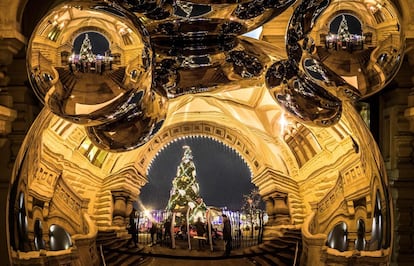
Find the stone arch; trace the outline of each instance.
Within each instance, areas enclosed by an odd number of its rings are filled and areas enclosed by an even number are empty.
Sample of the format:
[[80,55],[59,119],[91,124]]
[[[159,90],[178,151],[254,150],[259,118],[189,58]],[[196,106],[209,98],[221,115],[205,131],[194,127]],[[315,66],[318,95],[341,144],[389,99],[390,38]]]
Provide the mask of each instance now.
[[[283,146],[281,155],[275,154],[279,164],[279,168],[271,161],[268,151],[262,150],[259,141],[256,136],[246,133],[240,133],[249,131],[242,131],[228,125],[221,124],[211,121],[201,120],[203,121],[192,121],[189,123],[177,123],[165,128],[149,141],[141,152],[139,158],[134,164],[142,176],[147,176],[147,170],[158,153],[163,147],[165,143],[169,143],[178,138],[193,136],[197,136],[211,138],[235,150],[244,161],[250,170],[251,174],[251,182],[257,186],[266,206],[266,212],[270,214],[268,224],[270,227],[276,225],[295,225],[302,224],[304,220],[304,209],[303,200],[299,190],[299,184],[288,174],[288,167],[295,162],[288,152],[288,148]],[[275,142],[275,146],[284,145],[279,142]],[[275,190],[275,187],[280,188]]]
[[[193,121],[190,123],[177,123],[166,128],[156,136],[147,144],[145,153],[142,153],[142,157],[136,164],[137,168],[141,168],[141,172],[146,174],[146,170],[155,156],[161,149],[163,145],[177,138],[185,136],[203,136],[210,137],[236,150],[245,161],[252,171],[253,176],[256,176],[260,174],[266,166],[268,161],[263,152],[256,152],[258,148],[257,144],[254,139],[251,139],[246,135],[241,134],[241,132],[228,126],[219,124],[211,121]],[[282,164],[282,158],[277,157]],[[288,172],[285,168],[283,172]]]
[[69,39],[73,47],[73,44],[76,39],[80,35],[85,32],[95,32],[100,34],[107,40],[109,45],[109,50],[114,41],[113,40],[110,33],[104,29],[99,27],[91,26],[84,26],[86,27],[82,27],[72,33],[70,38]]
[[329,26],[333,21],[335,19],[340,15],[349,15],[355,17],[359,22],[361,26],[361,30],[363,30],[363,28],[366,23],[366,22],[362,16],[358,13],[352,10],[348,9],[343,9],[332,13],[327,17],[326,21],[329,29]]

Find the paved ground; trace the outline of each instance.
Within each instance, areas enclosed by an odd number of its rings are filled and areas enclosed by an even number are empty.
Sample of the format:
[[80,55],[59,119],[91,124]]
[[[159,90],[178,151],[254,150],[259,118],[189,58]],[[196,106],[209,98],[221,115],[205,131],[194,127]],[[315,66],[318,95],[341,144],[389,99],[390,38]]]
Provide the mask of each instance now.
[[244,256],[240,250],[234,250],[228,258],[224,256],[224,241],[218,241],[211,252],[210,245],[198,250],[198,246],[193,246],[191,250],[182,246],[178,246],[174,249],[164,246],[156,245],[152,246],[148,245],[141,249],[139,253],[141,254],[146,254],[148,259],[141,265],[148,265],[161,266],[166,265],[170,266],[179,265],[187,265],[208,266],[219,265],[228,266],[232,265],[243,266],[250,266],[255,265],[254,263]]
[[230,266],[234,265],[243,266],[249,266],[256,265],[252,262],[248,261],[248,259],[242,258],[237,259],[229,258],[231,259],[211,260],[200,260],[182,259],[156,258],[154,257],[149,260],[148,264],[144,264],[146,265],[163,266],[187,265],[208,266],[218,266],[216,265],[223,266]]
[[208,246],[201,250],[195,249],[191,250],[182,248],[171,249],[163,246],[158,246],[146,247],[143,252],[152,257],[143,265],[149,265],[160,266],[167,265],[165,266],[184,265],[211,266],[216,265],[228,266],[232,265],[245,266],[251,266],[255,264],[244,257],[240,251],[233,251],[230,257],[224,257],[224,245],[219,244],[215,246],[212,252]]

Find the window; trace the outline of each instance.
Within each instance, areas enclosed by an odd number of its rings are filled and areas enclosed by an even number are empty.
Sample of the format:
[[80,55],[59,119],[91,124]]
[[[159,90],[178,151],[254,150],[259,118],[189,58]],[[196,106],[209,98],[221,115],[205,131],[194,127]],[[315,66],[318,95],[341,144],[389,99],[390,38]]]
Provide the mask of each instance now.
[[370,247],[371,250],[377,250],[381,249],[381,245],[383,237],[383,224],[382,209],[381,202],[380,193],[377,189],[375,204],[374,213],[372,223],[372,229]]
[[18,217],[18,233],[20,242],[24,242],[26,240],[27,236],[27,232],[28,224],[25,206],[24,198],[24,194],[22,191],[19,196],[19,200]]
[[34,224],[34,242],[35,248],[36,250],[45,249],[45,242],[43,238],[42,223],[39,219],[36,219],[35,223]]
[[54,224],[50,226],[49,231],[50,248],[52,251],[63,250],[69,249],[72,245],[71,237],[70,236],[66,231],[65,229],[58,225]]
[[63,119],[59,118],[58,118],[51,128],[60,136],[64,136],[62,135],[71,127],[72,123]]
[[355,241],[355,248],[360,251],[365,249],[366,244],[365,235],[365,222],[361,219],[360,218],[357,222],[357,238]]
[[328,235],[327,245],[331,248],[336,249],[342,252],[347,250],[348,244],[348,237],[347,226],[344,222],[340,222],[342,223],[337,224]]
[[79,147],[79,152],[83,155],[94,165],[100,168],[103,164],[108,154],[108,152],[101,150],[92,144],[92,142],[87,138],[86,137]]
[[299,166],[302,167],[305,163],[316,155],[319,150],[320,152],[320,147],[314,136],[310,130],[304,126],[299,123],[295,125],[289,125],[289,128],[287,128],[284,137],[284,139],[287,144],[296,158]]

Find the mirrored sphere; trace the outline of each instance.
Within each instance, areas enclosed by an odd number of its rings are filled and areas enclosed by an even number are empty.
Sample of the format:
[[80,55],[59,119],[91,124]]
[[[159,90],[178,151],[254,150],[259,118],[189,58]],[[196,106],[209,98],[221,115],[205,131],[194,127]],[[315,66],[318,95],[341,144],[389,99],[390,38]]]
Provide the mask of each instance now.
[[166,116],[167,104],[166,98],[154,92],[149,91],[145,93],[141,91],[133,95],[130,103],[125,103],[126,110],[120,118],[113,122],[91,127],[86,127],[87,134],[91,141],[99,148],[115,152],[120,152],[134,149],[141,146],[150,140],[159,130],[163,124]]
[[297,61],[302,55],[303,50],[309,52],[312,56],[360,91],[361,97],[367,97],[377,92],[386,86],[389,81],[393,78],[401,65],[405,41],[400,14],[391,1],[387,0],[381,1],[355,1],[334,0],[330,1],[303,1],[295,10],[289,25],[288,36],[288,54]]
[[61,117],[76,123],[92,126],[112,122],[125,115],[125,102],[130,102],[134,95],[140,92],[145,92],[151,89],[152,69],[153,54],[150,46],[148,34],[135,16],[119,7],[115,7],[105,3],[94,4],[90,2],[71,1],[52,9],[37,25],[30,39],[27,52],[27,68],[30,81],[37,95],[51,111]]
[[[298,68],[288,60],[282,60],[272,65],[266,73],[266,84],[270,93],[277,102],[287,111],[302,122],[309,124],[315,124],[319,126],[329,126],[339,121],[342,113],[342,103],[340,99],[328,91],[324,83],[319,84],[316,82],[317,78],[309,77],[306,72]],[[315,69],[314,71],[323,78],[321,74]]]
[[[116,2],[128,10],[134,12],[139,16],[144,16],[144,24],[155,42],[166,40],[173,38],[184,41],[193,40],[215,40],[222,38],[241,35],[258,27],[281,13],[293,4],[296,0],[270,1],[263,1],[259,0],[247,1],[226,0],[210,1],[206,0],[176,1],[171,2],[155,0],[117,0]],[[195,42],[188,42],[185,46],[192,46]]]
[[185,94],[194,94],[206,92],[215,92],[230,91],[235,89],[262,86],[265,76],[265,70],[277,59],[285,58],[284,52],[283,48],[279,48],[269,44],[246,37],[240,37],[228,42],[209,47],[187,50],[169,46],[161,46],[154,43],[154,49],[157,54],[154,66],[154,83],[153,87],[158,91],[165,91],[168,98],[175,98]]

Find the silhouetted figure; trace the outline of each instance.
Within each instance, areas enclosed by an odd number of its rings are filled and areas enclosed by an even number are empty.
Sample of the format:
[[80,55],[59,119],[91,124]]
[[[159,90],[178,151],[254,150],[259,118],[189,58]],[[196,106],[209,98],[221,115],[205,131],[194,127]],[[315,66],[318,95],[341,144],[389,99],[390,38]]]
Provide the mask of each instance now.
[[232,241],[231,226],[229,218],[224,214],[222,215],[223,219],[223,239],[225,242],[225,256],[229,256],[231,251],[232,245]]
[[137,210],[133,209],[130,215],[129,220],[129,226],[128,231],[130,235],[131,233],[131,237],[126,244],[126,245],[128,248],[130,244],[133,240],[134,244],[134,247],[137,247],[138,241],[138,230],[137,225],[135,222],[135,217],[136,211]]
[[180,235],[182,240],[186,240],[187,238],[187,226],[185,222],[184,221],[181,225],[180,230]]
[[157,244],[157,235],[158,231],[157,224],[155,221],[152,223],[152,227],[150,229],[151,241],[151,245],[153,245]]
[[[171,221],[168,219],[167,219],[164,224],[164,240],[166,243],[171,242],[172,237],[171,232]],[[170,246],[170,243],[169,244]]]
[[198,239],[198,247],[199,249],[204,248],[205,241],[204,237],[205,231],[205,226],[203,222],[202,222],[200,217],[198,217],[198,219],[195,225]]

